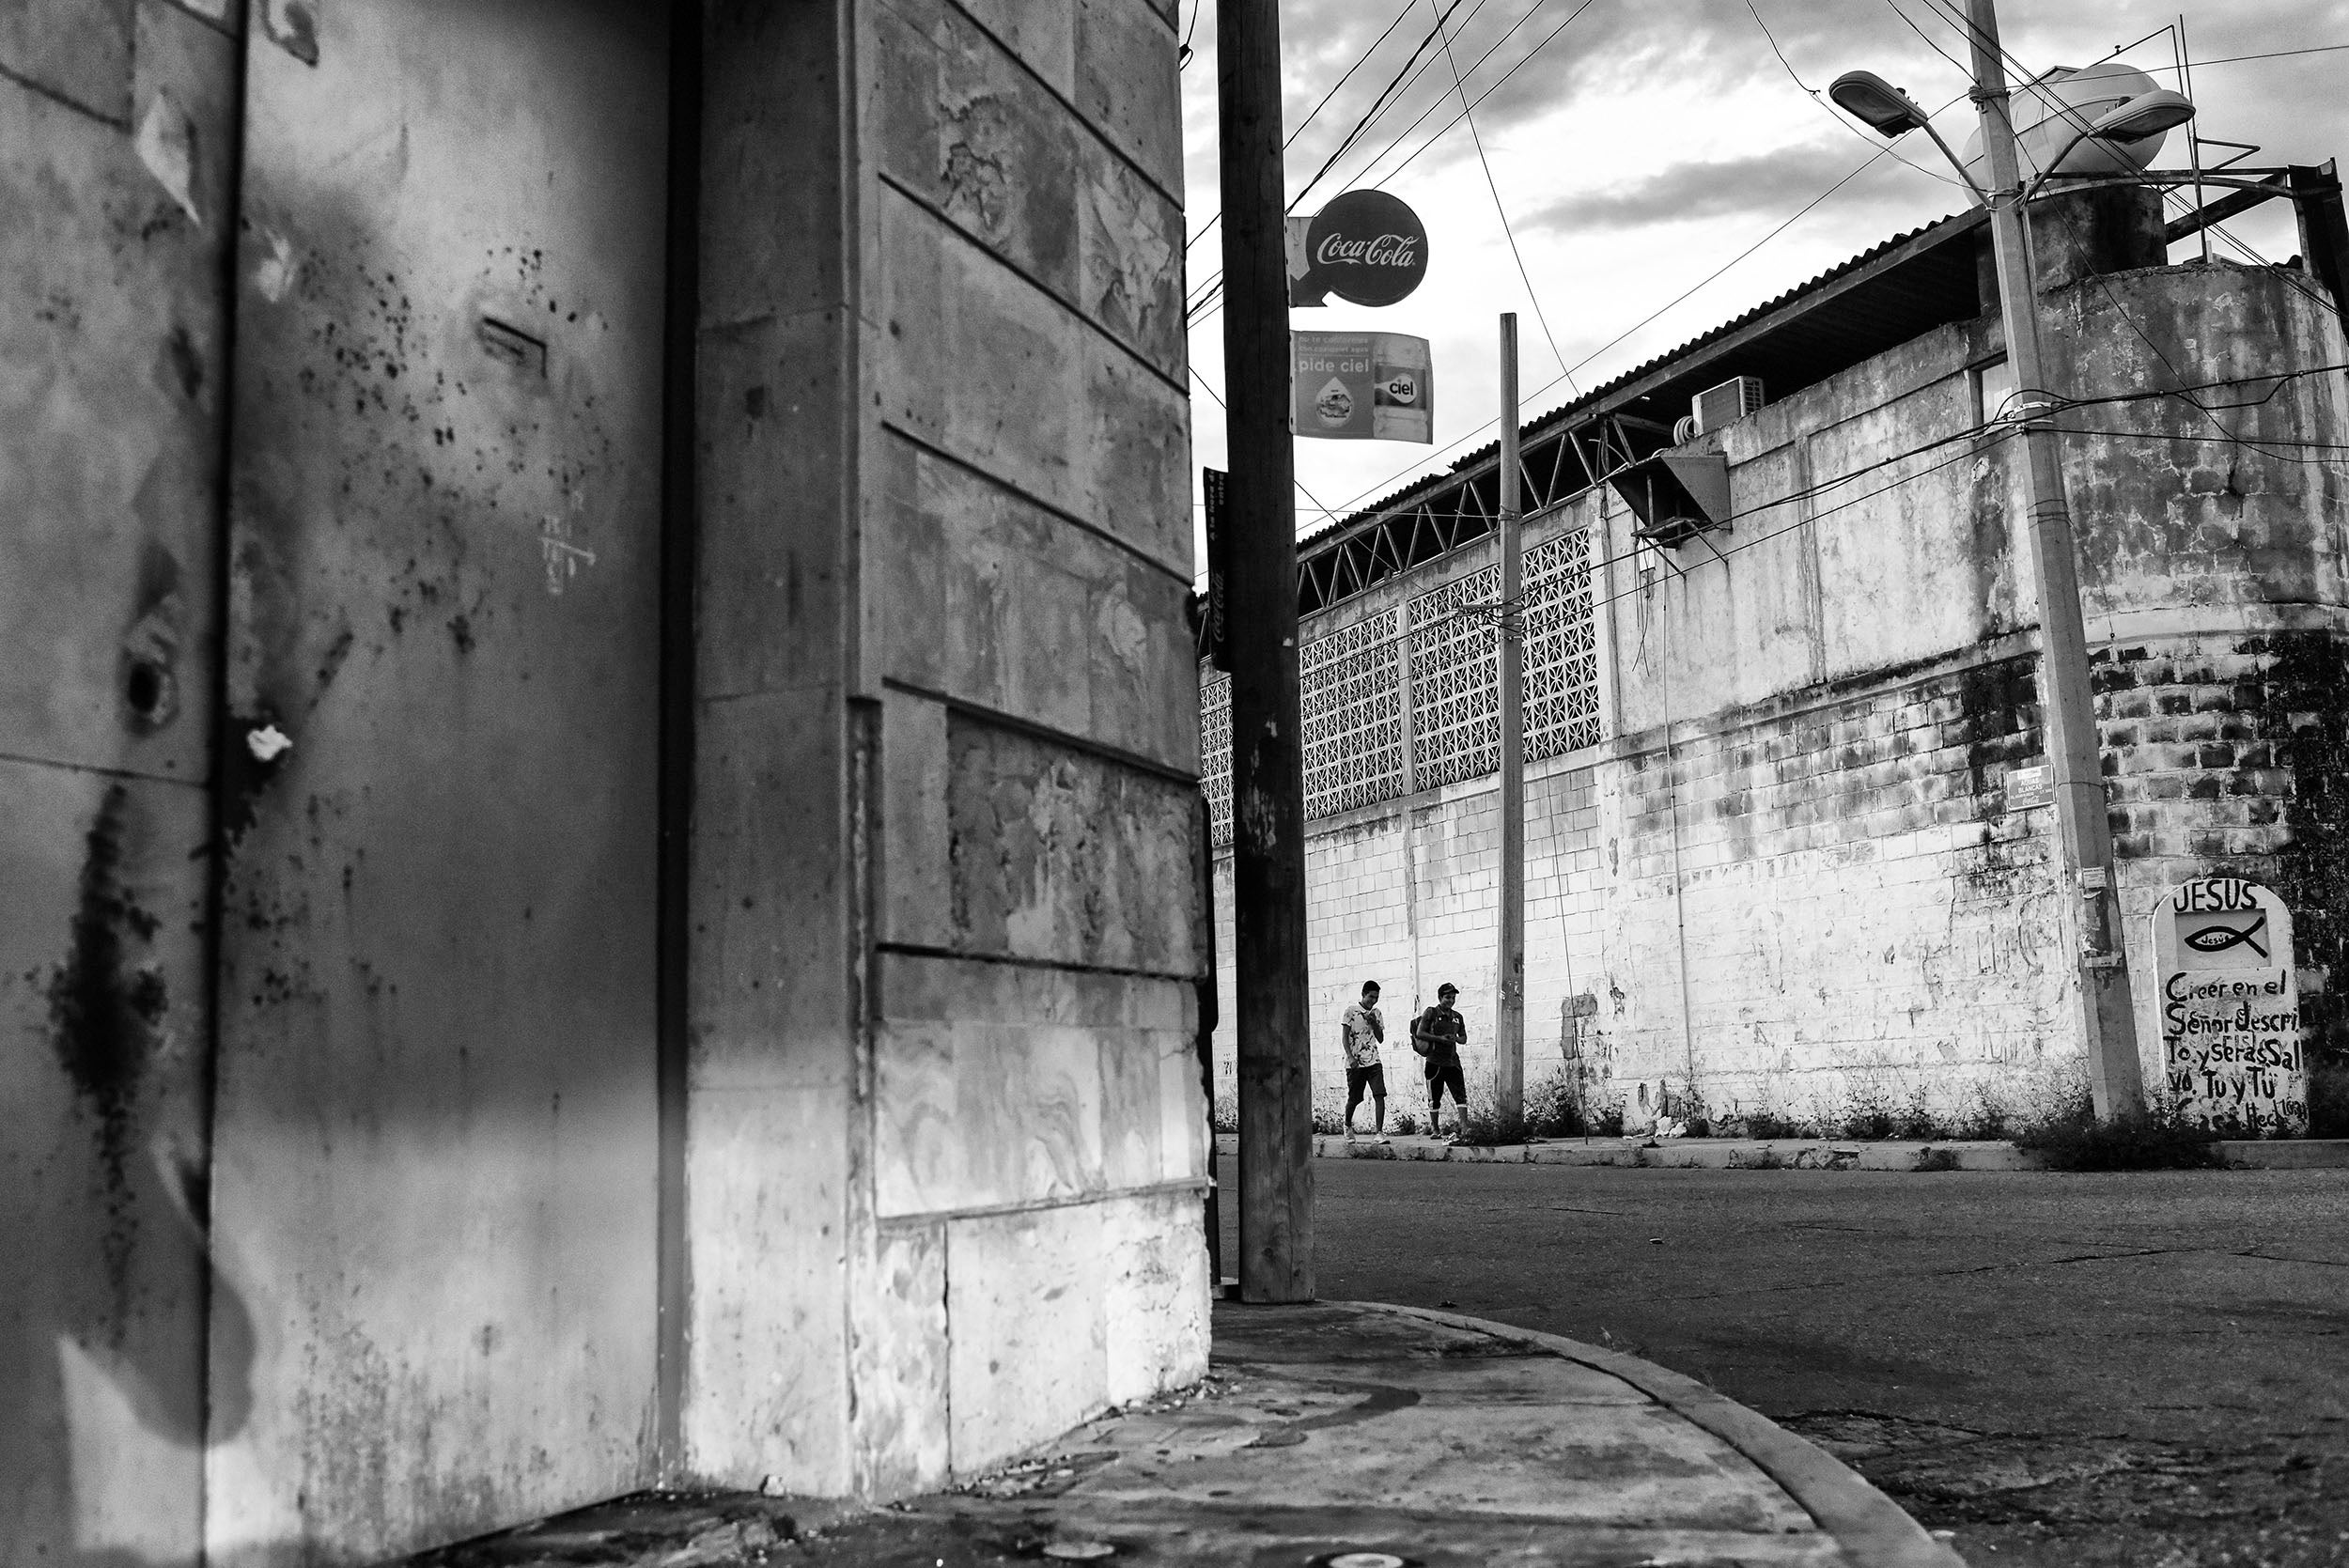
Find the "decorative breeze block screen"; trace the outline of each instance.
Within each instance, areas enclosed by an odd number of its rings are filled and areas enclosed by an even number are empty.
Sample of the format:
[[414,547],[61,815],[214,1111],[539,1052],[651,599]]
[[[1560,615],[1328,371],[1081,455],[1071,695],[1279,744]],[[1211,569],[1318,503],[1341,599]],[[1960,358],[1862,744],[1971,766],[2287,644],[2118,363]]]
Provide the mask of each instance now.
[[1369,616],[1331,635],[1302,644],[1299,660],[1302,706],[1303,776],[1306,817],[1315,819],[1396,796],[1402,792],[1400,650],[1396,641],[1397,613],[1390,609]]
[[1201,786],[1209,805],[1213,846],[1225,848],[1232,841],[1231,680],[1229,675],[1201,665]]
[[[1305,805],[1309,821],[1401,795],[1404,780],[1401,693],[1408,656],[1417,788],[1426,789],[1492,774],[1499,767],[1499,634],[1490,610],[1462,613],[1462,606],[1493,604],[1499,594],[1499,567],[1488,567],[1413,598],[1408,644],[1399,635],[1397,612],[1383,611],[1300,646]],[[1529,761],[1595,745],[1601,737],[1590,533],[1576,528],[1526,551],[1525,665],[1526,753]],[[1230,676],[1201,665],[1202,788],[1210,805],[1214,846],[1226,849],[1233,837]]]
[[1416,784],[1425,789],[1497,772],[1499,724],[1499,635],[1490,612],[1461,613],[1462,606],[1492,603],[1499,596],[1499,567],[1488,567],[1412,599],[1410,650]]
[[1529,761],[1596,744],[1601,739],[1598,697],[1598,669],[1590,567],[1590,533],[1578,528],[1535,547],[1525,554],[1526,613],[1524,722]]

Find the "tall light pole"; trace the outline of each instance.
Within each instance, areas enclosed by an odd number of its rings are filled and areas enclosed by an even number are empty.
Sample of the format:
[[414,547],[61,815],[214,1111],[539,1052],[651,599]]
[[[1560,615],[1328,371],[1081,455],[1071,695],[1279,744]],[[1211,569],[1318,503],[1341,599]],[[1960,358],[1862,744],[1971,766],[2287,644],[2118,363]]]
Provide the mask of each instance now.
[[1518,390],[1517,318],[1514,312],[1500,316],[1501,385],[1501,436],[1499,489],[1500,566],[1499,660],[1500,663],[1499,783],[1501,815],[1500,945],[1495,1034],[1495,1095],[1497,1114],[1505,1125],[1522,1117],[1524,1076],[1524,741],[1522,713],[1523,607]]
[[[1888,136],[1924,128],[1989,208],[2000,305],[2025,455],[2030,535],[2038,582],[2046,744],[2052,778],[2062,929],[2074,964],[2076,1003],[2096,1113],[2104,1120],[2141,1115],[2143,1094],[2133,1002],[2122,932],[2074,537],[2045,368],[2026,210],[1993,0],[1968,0],[1973,77],[1991,189],[1983,194],[1912,100],[1868,72],[1850,72],[1829,87],[1835,101]],[[2193,111],[2181,98],[2166,93],[2132,101],[2083,128],[2084,136],[2127,140],[2175,125]]]

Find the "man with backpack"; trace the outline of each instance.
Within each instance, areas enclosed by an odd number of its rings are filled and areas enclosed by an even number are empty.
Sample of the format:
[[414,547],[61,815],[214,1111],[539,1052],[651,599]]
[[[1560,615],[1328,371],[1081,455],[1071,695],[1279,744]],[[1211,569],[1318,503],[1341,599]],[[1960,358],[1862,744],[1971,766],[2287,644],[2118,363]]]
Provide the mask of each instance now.
[[1452,1004],[1458,989],[1448,982],[1438,988],[1438,1001],[1421,1013],[1410,1027],[1413,1049],[1423,1057],[1429,1095],[1429,1134],[1440,1137],[1439,1113],[1443,1094],[1448,1088],[1455,1108],[1455,1132],[1465,1132],[1465,1081],[1459,1048],[1466,1039],[1465,1021]]

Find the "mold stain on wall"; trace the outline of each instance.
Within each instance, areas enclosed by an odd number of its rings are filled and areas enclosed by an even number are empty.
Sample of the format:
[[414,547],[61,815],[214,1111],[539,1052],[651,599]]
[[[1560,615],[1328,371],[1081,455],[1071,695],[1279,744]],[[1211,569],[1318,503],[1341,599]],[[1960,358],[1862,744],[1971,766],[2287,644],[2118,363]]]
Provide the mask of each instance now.
[[65,961],[55,966],[46,986],[54,1051],[94,1128],[107,1221],[101,1248],[107,1278],[117,1296],[127,1296],[137,1222],[131,1173],[138,1089],[153,1054],[169,997],[160,970],[143,957],[161,926],[158,919],[140,906],[122,881],[127,839],[134,830],[128,790],[118,783],[108,787],[87,835]]

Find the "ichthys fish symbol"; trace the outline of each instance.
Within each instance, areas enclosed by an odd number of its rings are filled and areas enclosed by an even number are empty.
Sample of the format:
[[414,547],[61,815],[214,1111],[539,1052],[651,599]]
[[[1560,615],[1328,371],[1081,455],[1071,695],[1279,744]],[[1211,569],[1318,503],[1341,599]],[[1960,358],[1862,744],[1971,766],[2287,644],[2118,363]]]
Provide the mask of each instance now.
[[2184,938],[2186,945],[2203,953],[2217,954],[2239,945],[2248,945],[2263,958],[2269,956],[2267,948],[2257,938],[2264,926],[2265,914],[2262,913],[2247,924],[2239,927],[2213,924]]

